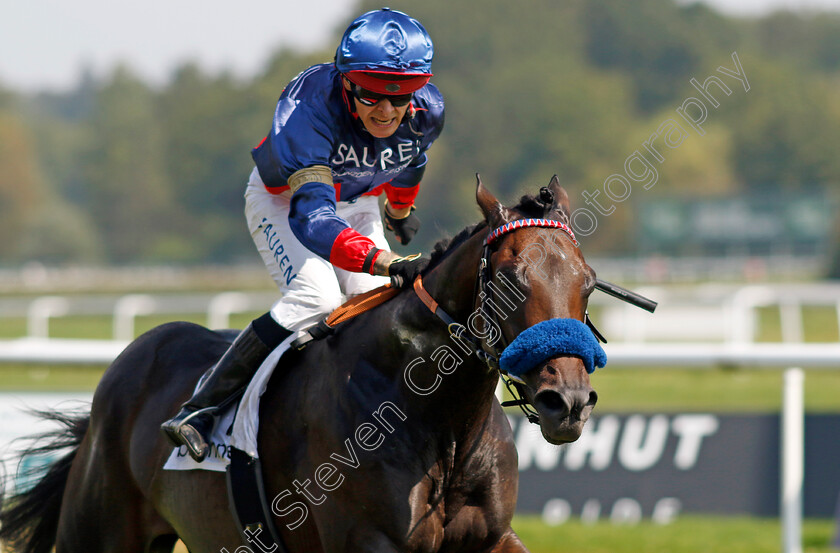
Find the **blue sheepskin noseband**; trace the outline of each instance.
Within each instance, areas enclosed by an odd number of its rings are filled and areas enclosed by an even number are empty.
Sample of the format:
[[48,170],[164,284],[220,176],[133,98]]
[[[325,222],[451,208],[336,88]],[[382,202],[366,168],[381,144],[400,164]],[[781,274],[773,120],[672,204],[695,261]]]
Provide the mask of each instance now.
[[520,333],[503,352],[500,358],[500,367],[509,374],[519,377],[551,358],[570,355],[582,358],[587,372],[591,374],[598,367],[605,367],[607,360],[606,354],[589,328],[579,320],[567,318],[557,318],[541,322]]

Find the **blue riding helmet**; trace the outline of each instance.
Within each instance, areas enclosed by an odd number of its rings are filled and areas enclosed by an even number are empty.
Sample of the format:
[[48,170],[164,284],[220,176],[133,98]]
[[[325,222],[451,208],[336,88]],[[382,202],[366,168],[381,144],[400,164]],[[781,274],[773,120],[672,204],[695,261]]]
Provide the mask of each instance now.
[[345,32],[336,51],[335,64],[338,70],[352,82],[368,90],[382,94],[407,94],[422,88],[432,75],[431,66],[434,50],[432,41],[425,29],[418,21],[399,11],[385,8],[363,14],[353,21]]

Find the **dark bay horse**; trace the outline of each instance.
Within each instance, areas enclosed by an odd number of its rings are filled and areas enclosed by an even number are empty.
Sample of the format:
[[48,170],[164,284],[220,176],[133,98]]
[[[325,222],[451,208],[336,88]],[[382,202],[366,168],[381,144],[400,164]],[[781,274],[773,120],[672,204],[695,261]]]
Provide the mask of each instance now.
[[[517,458],[511,428],[494,394],[499,375],[474,351],[470,356],[414,291],[409,288],[378,308],[348,321],[333,335],[283,357],[261,400],[259,443],[267,496],[289,552],[527,552],[510,526],[517,496]],[[51,445],[73,447],[33,488],[5,500],[0,536],[31,553],[94,553],[166,552],[179,536],[193,553],[274,551],[256,540],[245,545],[229,512],[223,473],[161,470],[171,450],[158,428],[190,394],[199,378],[228,347],[230,336],[187,323],[170,323],[153,329],[133,342],[108,368],[96,391],[89,415],[65,421],[64,435]],[[569,199],[555,177],[537,196],[527,196],[515,207],[505,207],[478,182],[476,195],[484,220],[437,247],[422,281],[425,290],[452,319],[468,326],[482,348],[489,349],[495,339],[503,347],[532,325],[558,318],[584,320],[588,297],[597,282],[569,231],[527,225],[502,235],[490,246],[487,274],[497,295],[492,302],[493,318],[477,283],[486,238],[494,229],[526,217],[569,224]],[[558,354],[523,374],[519,387],[538,413],[542,435],[553,444],[577,440],[597,399],[581,357]]]

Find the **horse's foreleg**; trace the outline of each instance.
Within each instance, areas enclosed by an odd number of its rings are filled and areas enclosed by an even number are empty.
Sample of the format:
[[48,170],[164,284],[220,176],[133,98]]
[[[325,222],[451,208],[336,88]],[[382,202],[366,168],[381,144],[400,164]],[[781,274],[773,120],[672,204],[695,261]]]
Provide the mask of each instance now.
[[519,538],[513,530],[510,527],[491,551],[491,553],[529,553],[529,550],[524,546]]

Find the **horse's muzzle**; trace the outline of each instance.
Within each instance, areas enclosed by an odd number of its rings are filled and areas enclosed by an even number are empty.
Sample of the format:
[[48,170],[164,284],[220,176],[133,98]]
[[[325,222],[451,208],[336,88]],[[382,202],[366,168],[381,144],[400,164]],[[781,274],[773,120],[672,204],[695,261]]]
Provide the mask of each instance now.
[[598,399],[597,394],[591,386],[583,365],[579,358],[554,358],[541,368],[539,376],[540,381],[535,387],[536,391],[531,402],[539,414],[541,431],[546,440],[554,444],[568,443],[578,439]]

